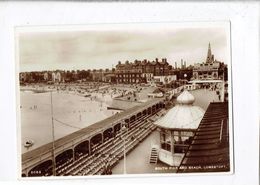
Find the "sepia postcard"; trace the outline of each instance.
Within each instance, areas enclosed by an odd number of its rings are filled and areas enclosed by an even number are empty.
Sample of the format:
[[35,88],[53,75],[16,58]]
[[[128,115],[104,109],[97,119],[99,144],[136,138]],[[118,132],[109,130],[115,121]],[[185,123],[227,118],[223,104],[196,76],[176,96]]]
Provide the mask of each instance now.
[[60,176],[73,177],[111,175],[175,175],[186,174],[233,173],[232,106],[232,95],[230,29],[230,22],[188,22],[184,23],[149,23],[127,24],[102,24],[79,26],[50,26],[16,27],[17,107],[19,178]]

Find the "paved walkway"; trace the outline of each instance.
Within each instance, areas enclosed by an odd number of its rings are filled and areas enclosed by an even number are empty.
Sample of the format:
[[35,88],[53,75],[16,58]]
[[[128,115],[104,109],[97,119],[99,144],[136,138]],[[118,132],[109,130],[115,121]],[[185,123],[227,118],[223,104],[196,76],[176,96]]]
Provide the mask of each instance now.
[[[140,145],[129,154],[127,156],[126,160],[127,174],[142,174],[147,173],[145,174],[154,173],[171,173],[176,171],[176,169],[174,168],[169,168],[166,164],[159,162],[156,164],[150,164],[149,161],[151,146],[153,144],[159,144],[159,133],[158,131],[154,131],[151,135],[146,138],[143,142],[139,144]],[[112,170],[113,174],[123,174],[123,160],[121,160]]]
[[198,90],[190,91],[191,95],[192,93],[195,98],[195,101],[193,105],[198,106],[199,106],[205,110],[206,110],[210,102],[217,102],[219,101],[218,94],[217,96],[216,91],[212,91],[204,89],[200,89]]

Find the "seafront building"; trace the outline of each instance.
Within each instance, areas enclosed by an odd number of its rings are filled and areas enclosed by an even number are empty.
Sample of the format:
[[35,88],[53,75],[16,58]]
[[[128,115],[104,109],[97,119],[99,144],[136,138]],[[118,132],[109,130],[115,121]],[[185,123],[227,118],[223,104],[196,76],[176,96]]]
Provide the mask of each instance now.
[[124,64],[119,61],[116,67],[115,74],[116,72],[116,79],[117,83],[125,83],[129,84],[134,83],[152,83],[155,78],[156,80],[155,82],[163,83],[167,83],[170,82],[167,80],[172,80],[176,79],[173,74],[172,66],[168,63],[166,58],[162,58],[161,62],[157,57],[156,60],[151,62],[146,59],[142,61],[136,60],[132,63],[128,61],[127,60]]
[[52,72],[52,82],[55,83],[59,83],[64,82],[64,75],[62,75],[62,72],[58,71],[54,71],[56,72]]
[[215,59],[213,53],[212,55],[211,46],[209,42],[207,55],[206,60],[206,61],[202,63],[198,63],[194,64],[193,73],[193,80],[214,80],[223,79],[224,77],[224,69],[225,65],[219,61]]

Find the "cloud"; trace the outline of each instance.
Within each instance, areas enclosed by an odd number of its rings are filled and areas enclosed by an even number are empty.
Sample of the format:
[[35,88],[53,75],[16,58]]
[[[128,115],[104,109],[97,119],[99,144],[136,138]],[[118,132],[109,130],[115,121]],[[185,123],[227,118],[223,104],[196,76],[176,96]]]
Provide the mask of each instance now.
[[207,52],[208,43],[211,43],[213,53],[218,60],[227,61],[227,42],[228,36],[223,28],[214,27],[212,28],[174,28],[168,29],[122,30],[118,30],[114,31],[108,30],[103,31],[99,30],[95,31],[80,31],[29,33],[21,34],[19,38],[20,60],[21,71],[63,69],[79,69],[110,68],[116,65],[119,60],[123,62],[127,60],[132,61],[136,59],[141,60],[145,59],[152,60],[156,58],[167,58],[170,63],[178,62],[183,58],[189,64],[200,62],[204,62]]

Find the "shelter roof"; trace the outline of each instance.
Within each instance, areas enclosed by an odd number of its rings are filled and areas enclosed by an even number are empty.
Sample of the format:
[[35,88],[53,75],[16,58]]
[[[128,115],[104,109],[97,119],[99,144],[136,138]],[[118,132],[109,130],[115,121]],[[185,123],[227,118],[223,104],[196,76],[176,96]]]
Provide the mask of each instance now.
[[197,129],[201,120],[202,119],[205,112],[203,109],[197,106],[192,105],[195,99],[193,95],[191,95],[188,91],[184,91],[178,96],[177,101],[177,105],[175,106],[167,112],[167,114],[156,122],[155,125],[162,128],[174,130],[175,129],[193,129],[191,130]]
[[[230,171],[229,141],[228,120],[228,102],[210,103],[204,116],[201,122],[189,147],[187,152],[184,157],[176,173],[204,172],[213,172]],[[197,168],[190,168],[191,166]]]

